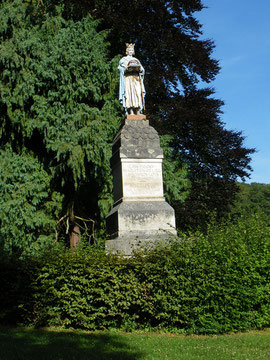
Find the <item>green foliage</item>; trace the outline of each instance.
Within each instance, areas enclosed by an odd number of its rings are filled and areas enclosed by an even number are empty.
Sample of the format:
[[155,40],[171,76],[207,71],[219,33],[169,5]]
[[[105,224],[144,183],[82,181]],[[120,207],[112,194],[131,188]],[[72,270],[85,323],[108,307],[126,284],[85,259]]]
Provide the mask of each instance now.
[[238,216],[244,213],[251,213],[262,212],[269,217],[270,215],[270,184],[253,183],[249,184],[243,183],[238,183],[239,190],[240,190],[232,207],[231,208],[231,212],[233,216]]
[[[0,137],[1,153],[4,159],[10,158],[11,165],[3,170],[5,160],[1,161],[2,179],[4,183],[0,191],[2,209],[9,200],[5,193],[11,177],[15,191],[23,183],[20,195],[16,195],[13,204],[17,209],[1,220],[1,236],[6,248],[11,251],[13,245],[21,247],[29,245],[26,251],[31,251],[32,242],[39,242],[42,233],[51,239],[53,232],[53,224],[74,204],[76,215],[83,218],[99,220],[107,214],[112,203],[112,185],[109,160],[111,155],[111,142],[120,124],[119,109],[116,93],[116,86],[118,81],[117,66],[118,58],[108,59],[106,38],[108,33],[104,31],[97,31],[98,22],[87,16],[79,21],[63,19],[62,8],[51,4],[50,13],[45,14],[31,1],[16,0],[0,2],[0,37],[1,41],[0,76]],[[55,209],[44,210],[48,201],[52,201]],[[21,162],[25,164],[20,175]]]
[[179,158],[175,157],[174,151],[170,144],[172,141],[172,137],[168,135],[162,135],[161,138],[161,146],[163,149],[164,158],[163,161],[163,172],[164,190],[166,198],[169,202],[178,201],[183,203],[189,194],[190,182],[188,178],[188,170],[186,165],[181,162]]
[[[110,149],[107,143],[107,138],[113,136],[115,129],[115,111],[112,100],[114,89],[112,82],[112,63],[106,60],[105,39],[106,33],[96,33],[96,24],[89,16],[78,23],[71,21],[66,21],[60,16],[46,18],[40,25],[33,26],[21,21],[19,28],[15,29],[12,38],[4,41],[1,46],[1,67],[6,69],[2,74],[1,85],[2,103],[8,109],[3,119],[2,134],[7,136],[7,123],[11,127],[19,126],[19,132],[23,139],[29,138],[38,133],[47,153],[52,152],[53,156],[51,160],[55,173],[61,176],[66,172],[71,173],[68,178],[63,177],[63,182],[67,182],[71,176],[77,188],[79,181],[86,178],[85,164],[90,161],[93,165],[92,173],[96,174],[101,165],[108,156]],[[2,5],[2,13],[7,9]],[[108,169],[102,169],[107,175]],[[6,22],[11,19],[7,15]],[[102,136],[105,131],[106,136]]]
[[62,326],[67,328],[96,329],[121,328],[126,330],[141,329],[164,329],[180,333],[219,333],[267,327],[270,323],[269,279],[270,273],[270,230],[266,219],[254,216],[248,219],[243,218],[236,223],[229,223],[222,226],[214,224],[210,225],[206,236],[200,233],[185,235],[181,233],[178,241],[172,240],[171,244],[159,247],[145,255],[138,254],[130,259],[107,256],[99,250],[81,251],[76,252],[53,250],[40,258],[16,261],[12,260],[13,265],[7,260],[2,262],[1,288],[6,290],[6,294],[1,296],[1,316],[4,321],[20,321],[25,324]]
[[0,169],[1,167],[0,180],[1,185],[0,192],[0,242],[1,250],[9,252],[15,252],[24,255],[28,253],[36,253],[44,247],[51,246],[54,236],[55,223],[53,219],[58,217],[61,207],[62,196],[57,192],[50,190],[51,176],[44,169],[40,163],[33,154],[24,152],[20,155],[16,154],[8,147],[0,149]]

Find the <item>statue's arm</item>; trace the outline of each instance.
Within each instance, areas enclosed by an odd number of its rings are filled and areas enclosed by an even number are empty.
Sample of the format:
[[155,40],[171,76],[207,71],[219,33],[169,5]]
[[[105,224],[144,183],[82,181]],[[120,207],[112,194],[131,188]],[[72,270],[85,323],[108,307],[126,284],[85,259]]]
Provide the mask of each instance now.
[[127,61],[123,58],[122,58],[119,63],[118,70],[122,75],[125,71],[127,67]]
[[126,67],[125,64],[126,62],[124,58],[123,58],[119,61],[118,70],[120,72],[120,76],[119,93],[119,100],[120,102],[123,106],[125,108],[125,72]]

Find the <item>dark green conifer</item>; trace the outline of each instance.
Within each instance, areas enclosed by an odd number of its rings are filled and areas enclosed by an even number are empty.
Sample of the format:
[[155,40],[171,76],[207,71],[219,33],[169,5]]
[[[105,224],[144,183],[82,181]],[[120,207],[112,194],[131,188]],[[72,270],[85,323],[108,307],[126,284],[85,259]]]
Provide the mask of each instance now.
[[[16,1],[2,1],[0,8],[0,19],[1,55],[0,62],[1,122],[0,126],[1,144],[1,179],[2,185],[0,191],[0,236],[3,246],[10,251],[14,246],[28,251],[43,238],[50,244],[57,220],[74,209],[75,215],[87,219],[104,217],[111,205],[111,180],[109,159],[111,155],[111,142],[119,126],[121,119],[116,93],[118,75],[116,70],[118,59],[109,59],[106,41],[107,31],[96,31],[98,23],[88,15],[79,21],[63,19],[61,7],[54,6],[50,14],[39,13],[34,3],[18,0]],[[68,231],[72,232],[73,222]]]

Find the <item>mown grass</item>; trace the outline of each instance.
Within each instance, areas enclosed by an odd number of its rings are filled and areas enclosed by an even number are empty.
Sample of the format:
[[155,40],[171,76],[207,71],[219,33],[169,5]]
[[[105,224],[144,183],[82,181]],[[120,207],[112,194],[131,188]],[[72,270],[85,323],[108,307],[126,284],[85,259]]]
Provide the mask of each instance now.
[[99,332],[70,331],[47,329],[6,328],[2,327],[0,331],[0,360],[7,360],[35,359],[66,360],[74,359],[87,360],[103,359],[110,360],[148,360],[169,359],[190,360],[194,359],[207,360],[245,360],[270,359],[270,330],[240,334],[213,336],[183,336],[160,334],[132,333],[108,332]]

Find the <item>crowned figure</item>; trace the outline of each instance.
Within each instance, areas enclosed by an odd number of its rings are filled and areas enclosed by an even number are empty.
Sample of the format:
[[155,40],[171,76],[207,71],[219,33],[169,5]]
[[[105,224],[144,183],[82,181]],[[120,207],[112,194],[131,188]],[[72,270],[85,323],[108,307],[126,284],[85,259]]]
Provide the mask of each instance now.
[[145,96],[145,90],[143,81],[145,72],[143,67],[138,59],[133,56],[135,54],[134,47],[135,44],[130,43],[126,43],[126,56],[121,59],[119,63],[118,69],[120,73],[119,100],[125,109],[126,114],[134,114],[138,115],[142,113],[145,108],[145,104],[144,100]]

